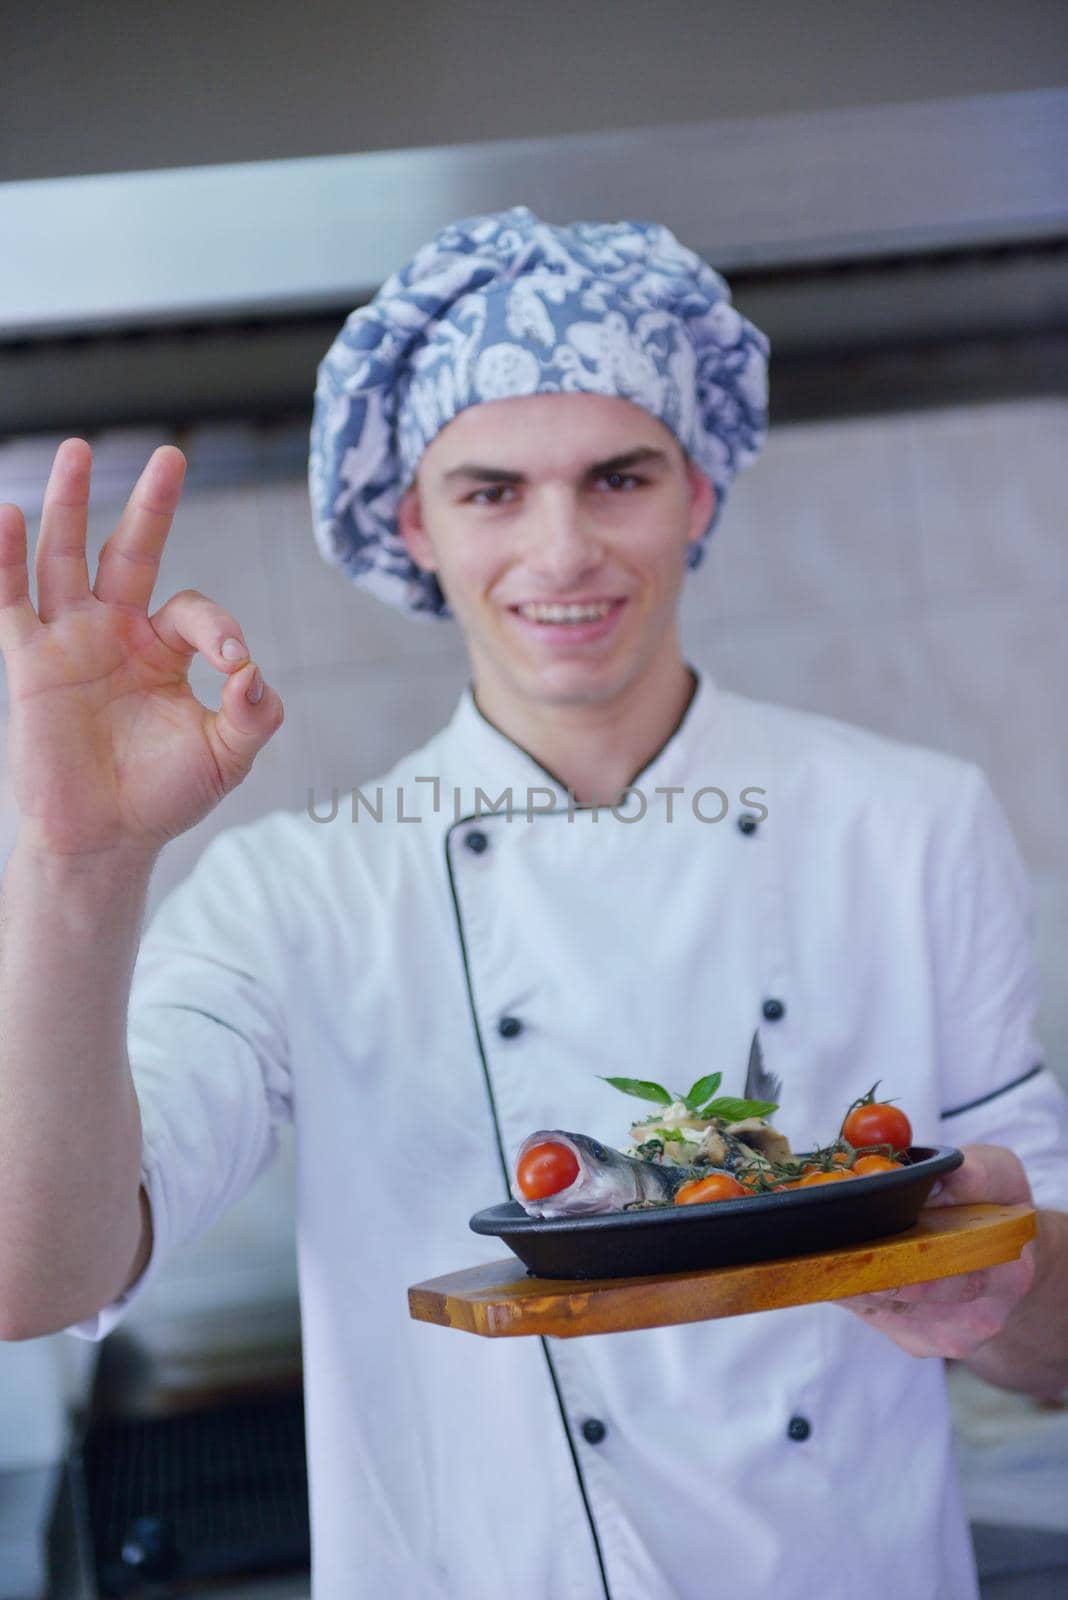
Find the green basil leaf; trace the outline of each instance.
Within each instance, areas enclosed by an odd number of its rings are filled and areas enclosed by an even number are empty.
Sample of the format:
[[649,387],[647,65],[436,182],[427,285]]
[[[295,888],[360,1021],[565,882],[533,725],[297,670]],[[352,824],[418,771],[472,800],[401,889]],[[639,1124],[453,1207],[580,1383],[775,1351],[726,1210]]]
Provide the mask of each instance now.
[[712,1097],[716,1092],[722,1080],[722,1073],[716,1072],[700,1079],[695,1083],[684,1097],[684,1103],[690,1111],[696,1113],[701,1105]]
[[661,1127],[657,1127],[655,1131],[655,1137],[661,1141],[684,1143],[686,1142],[683,1135],[680,1131]]
[[778,1104],[768,1102],[727,1097],[711,1101],[700,1110],[700,1116],[709,1118],[716,1117],[728,1122],[740,1121],[750,1118],[764,1117],[778,1109]]
[[670,1105],[673,1101],[672,1095],[660,1085],[653,1082],[619,1077],[604,1077],[601,1079],[624,1093],[662,1105]]

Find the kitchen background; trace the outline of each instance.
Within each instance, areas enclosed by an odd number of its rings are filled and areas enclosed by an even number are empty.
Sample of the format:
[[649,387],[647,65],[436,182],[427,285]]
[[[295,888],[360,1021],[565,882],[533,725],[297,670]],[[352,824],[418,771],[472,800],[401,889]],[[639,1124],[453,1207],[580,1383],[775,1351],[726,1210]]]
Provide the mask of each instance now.
[[[1051,1066],[1068,1083],[1068,745],[1063,708],[1068,681],[1068,562],[1064,470],[1068,420],[1063,210],[1034,220],[1027,248],[1006,256],[1019,219],[930,287],[945,249],[922,255],[902,232],[859,271],[856,240],[778,255],[720,227],[713,193],[705,237],[677,230],[731,275],[740,308],[772,332],[772,432],[761,461],[739,479],[704,567],[688,581],[683,619],[687,651],[728,688],[853,721],[981,762],[1007,810],[1034,881],[1044,1036]],[[27,180],[561,136],[743,119],[895,108],[907,124],[909,103],[1033,111],[1068,78],[1068,43],[1057,4],[787,6],[596,4],[578,31],[574,6],[402,5],[363,20],[339,4],[291,9],[195,2],[157,13],[122,5],[30,13],[4,48],[9,86],[0,141],[0,216]],[[314,365],[349,306],[375,288],[354,270],[349,298],[236,312],[74,319],[0,309],[0,496],[26,508],[31,538],[54,445],[69,430],[91,438],[96,458],[90,547],[95,556],[146,457],[157,442],[179,442],[191,460],[188,484],[153,602],[190,585],[232,608],[288,715],[247,781],[216,813],[165,852],[152,883],[149,914],[220,829],[375,776],[441,725],[465,682],[465,662],[452,626],[413,624],[355,590],[321,562],[312,543],[303,470]],[[290,1138],[270,1171],[203,1238],[179,1251],[118,1333],[146,1393],[270,1383],[300,1362]],[[1068,1414],[952,1374],[961,1456],[991,1597],[1046,1592],[1015,1567],[1068,1561]],[[101,1347],[61,1336],[0,1346],[0,1600],[46,1593],[44,1529],[74,1415],[86,1402]],[[606,214],[592,171],[582,207],[537,200],[534,188],[438,210],[432,222],[498,203],[530,203],[554,220]],[[234,395],[234,363],[282,330],[300,359],[248,368],[244,403]],[[901,203],[891,154],[870,169],[870,190],[890,210]],[[17,820],[0,745],[0,862],[12,844]],[[83,237],[72,233],[69,256],[41,275],[76,290]],[[218,704],[217,676],[197,662],[191,680],[203,700]],[[630,212],[673,220],[654,190]],[[798,209],[785,180],[763,211]],[[126,274],[158,272],[150,247]],[[945,213],[959,215],[959,194],[946,182]],[[1026,1559],[1005,1530],[1028,1530]]]

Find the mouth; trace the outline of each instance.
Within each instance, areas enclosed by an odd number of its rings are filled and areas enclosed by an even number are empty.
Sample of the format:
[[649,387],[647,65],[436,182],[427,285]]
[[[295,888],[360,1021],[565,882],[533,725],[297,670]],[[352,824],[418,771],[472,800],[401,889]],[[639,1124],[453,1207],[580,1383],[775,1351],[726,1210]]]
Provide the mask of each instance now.
[[510,611],[524,621],[540,627],[553,627],[574,628],[602,622],[620,609],[627,602],[619,597],[584,601],[556,602],[526,602],[511,606]]
[[547,651],[553,655],[571,656],[577,650],[604,649],[616,631],[621,614],[628,603],[627,599],[598,597],[571,601],[539,601],[521,602],[507,608],[514,624],[539,651]]

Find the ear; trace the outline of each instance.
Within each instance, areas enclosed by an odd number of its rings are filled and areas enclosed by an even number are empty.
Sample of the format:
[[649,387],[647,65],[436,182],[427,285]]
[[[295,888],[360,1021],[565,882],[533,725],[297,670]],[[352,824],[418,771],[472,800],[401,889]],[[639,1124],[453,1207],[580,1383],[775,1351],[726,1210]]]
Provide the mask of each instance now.
[[429,572],[436,571],[437,562],[425,527],[416,479],[402,495],[397,512],[397,526],[398,532],[411,558],[420,569]]
[[708,477],[691,461],[687,460],[686,467],[691,499],[691,503],[687,542],[696,543],[702,538],[715,510],[716,502],[716,493]]

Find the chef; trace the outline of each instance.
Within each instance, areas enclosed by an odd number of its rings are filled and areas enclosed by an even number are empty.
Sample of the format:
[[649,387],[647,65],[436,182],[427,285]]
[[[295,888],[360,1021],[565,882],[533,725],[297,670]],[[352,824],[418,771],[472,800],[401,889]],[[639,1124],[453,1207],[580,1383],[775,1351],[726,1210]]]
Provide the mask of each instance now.
[[[67,1331],[100,1340],[153,1283],[170,1251],[207,1229],[271,1161],[282,1121],[294,1122],[314,1600],[606,1600],[788,1594],[966,1600],[978,1591],[955,1470],[941,1358],[955,1355],[997,1384],[1051,1396],[1068,1381],[1063,1306],[1068,1240],[1065,1101],[1037,1045],[1027,878],[990,786],[975,765],[728,691],[681,654],[678,597],[723,512],[733,474],[756,458],[766,429],[766,338],[733,308],[725,281],[662,226],[640,222],[556,227],[520,207],[447,226],[348,320],[320,368],[309,471],[316,537],[323,556],[420,626],[460,625],[471,679],[447,727],[376,781],[220,833],[154,917],[134,965],[127,1042],[142,1124],[141,1193],[152,1226],[127,1289]],[[723,1093],[742,1094],[753,1031],[782,1086],[777,1123],[802,1150],[833,1138],[847,1106],[878,1080],[910,1115],[916,1143],[964,1145],[968,1159],[937,1200],[1034,1200],[1042,1208],[1039,1240],[1012,1265],[861,1299],[671,1328],[575,1339],[483,1341],[408,1320],[406,1286],[502,1253],[467,1230],[471,1213],[507,1197],[515,1151],[534,1129],[568,1127],[620,1147],[639,1108],[603,1081],[612,1074],[656,1079],[678,1090],[718,1069]],[[278,724],[270,689],[251,705],[234,689],[223,710],[253,750]],[[179,472],[173,451],[155,462],[157,488]]]

